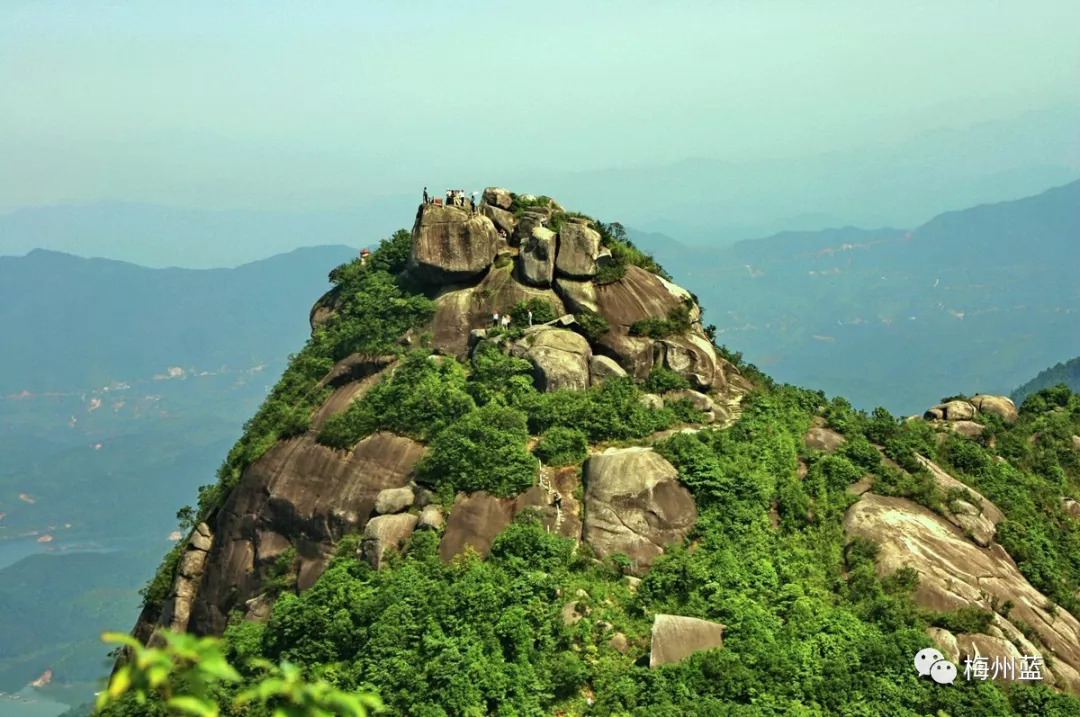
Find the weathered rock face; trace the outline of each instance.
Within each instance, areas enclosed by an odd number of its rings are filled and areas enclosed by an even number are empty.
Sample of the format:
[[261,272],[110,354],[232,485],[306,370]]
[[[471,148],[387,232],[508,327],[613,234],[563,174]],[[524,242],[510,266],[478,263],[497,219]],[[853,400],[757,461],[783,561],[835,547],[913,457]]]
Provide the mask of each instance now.
[[928,470],[943,493],[961,492],[971,499],[958,498],[947,503],[945,517],[980,547],[990,547],[994,537],[997,524],[1004,519],[1004,514],[991,502],[979,493],[950,475],[938,465],[922,456],[917,456],[919,463]]
[[599,556],[605,557],[618,553],[626,554],[637,569],[647,568],[666,546],[684,540],[697,518],[697,509],[691,494],[679,481],[676,469],[661,456],[648,448],[611,449],[590,456],[585,465],[586,487],[583,538]]
[[411,487],[405,486],[398,488],[390,488],[380,491],[376,497],[375,508],[375,512],[381,515],[398,513],[404,510],[413,504],[415,499],[414,493]]
[[517,222],[515,216],[510,212],[493,205],[482,205],[481,213],[492,221],[497,231],[500,230],[505,233],[507,240],[513,235]]
[[927,410],[923,416],[928,420],[947,420],[951,421],[966,420],[970,420],[974,418],[976,414],[976,407],[967,401],[954,400],[934,406]]
[[511,246],[520,246],[529,240],[535,230],[545,228],[546,217],[535,213],[525,213],[518,218],[514,231],[510,237],[509,242]]
[[[208,553],[212,546],[213,536],[207,523],[200,523],[190,535],[187,546],[181,558],[171,593],[163,605],[161,614],[158,624],[172,631],[181,632],[187,630],[190,618],[192,604],[205,569]],[[156,631],[148,639],[149,646],[162,646],[165,640]]]
[[1012,422],[1016,420],[1018,416],[1018,411],[1013,401],[1006,396],[998,395],[988,395],[978,394],[971,399],[971,403],[979,412],[989,414],[995,414],[999,416],[1007,422]]
[[523,356],[533,364],[535,381],[538,389],[546,392],[564,388],[584,390],[589,386],[591,351],[587,340],[577,333],[564,329],[543,327],[525,336],[524,342],[527,349]]
[[577,223],[568,223],[559,231],[559,249],[556,270],[560,276],[576,279],[588,279],[596,275],[597,269],[596,258],[600,250],[600,234],[588,226]]
[[412,534],[418,522],[418,516],[411,514],[398,514],[396,515],[381,515],[371,519],[366,526],[364,536],[360,549],[361,556],[377,569],[381,568],[385,557],[388,550],[400,550],[407,540]]
[[439,548],[440,557],[448,562],[469,548],[476,550],[479,554],[486,556],[498,534],[509,524],[514,514],[515,502],[514,498],[499,498],[484,491],[480,491],[472,494],[458,494],[453,504]]
[[830,453],[834,451],[846,442],[846,439],[840,434],[830,429],[817,426],[813,426],[804,436],[804,441],[809,448]]
[[[917,569],[920,580],[914,598],[923,606],[937,610],[952,610],[966,605],[991,610],[990,598],[999,604],[1011,599],[1014,605],[1009,619],[1022,619],[1034,627],[1043,643],[1053,651],[1059,686],[1080,693],[1080,683],[1071,678],[1080,668],[1080,624],[1075,617],[1059,608],[1055,617],[1044,610],[1049,601],[1025,579],[1007,553],[996,542],[983,549],[966,538],[961,530],[940,516],[906,499],[886,497],[866,493],[850,508],[845,519],[847,533],[872,538],[880,545],[877,569],[883,576],[906,566]],[[1012,622],[999,617],[998,624],[1008,637],[1021,634]]]
[[491,326],[494,311],[504,313],[518,302],[538,298],[550,302],[557,315],[565,313],[563,303],[552,290],[526,286],[514,279],[511,265],[493,268],[476,287],[443,291],[436,298],[436,314],[428,329],[433,334],[433,346],[442,352],[465,359],[468,355],[470,331]]
[[725,625],[697,618],[662,614],[657,614],[654,619],[651,635],[650,656],[650,667],[678,662],[699,651],[722,647]]
[[483,191],[482,199],[484,203],[497,207],[504,210],[508,210],[512,205],[512,196],[510,191],[504,188],[498,187],[488,187]]
[[556,254],[556,240],[555,233],[545,228],[539,227],[534,229],[529,237],[522,242],[520,252],[518,256],[520,274],[523,280],[530,285],[541,287],[550,287],[553,280]]
[[591,384],[598,384],[610,377],[623,377],[627,376],[627,372],[611,358],[604,356],[593,356],[590,360],[589,366],[590,380]]
[[[363,528],[373,511],[377,495],[384,489],[408,486],[412,470],[423,449],[420,443],[392,434],[379,432],[360,441],[351,451],[336,451],[320,445],[308,436],[278,442],[248,469],[216,517],[213,530],[215,538],[191,612],[190,629],[199,634],[221,634],[230,609],[256,595],[261,583],[259,569],[279,554],[292,541],[303,561],[318,566],[341,535]],[[318,575],[307,575],[311,581]]]
[[499,246],[499,237],[492,221],[485,216],[468,212],[464,209],[429,204],[421,206],[414,225],[409,267],[409,272],[419,280],[435,284],[468,281],[481,275],[491,266]]

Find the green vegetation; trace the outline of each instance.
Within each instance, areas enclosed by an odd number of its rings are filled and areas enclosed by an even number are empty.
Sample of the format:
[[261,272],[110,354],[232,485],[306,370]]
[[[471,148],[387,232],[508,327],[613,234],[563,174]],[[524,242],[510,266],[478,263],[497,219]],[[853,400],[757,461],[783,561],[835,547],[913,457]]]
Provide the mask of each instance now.
[[574,315],[576,320],[588,339],[591,341],[597,341],[610,330],[610,325],[604,316],[598,313],[586,310],[583,310]]
[[509,211],[519,218],[524,214],[524,210],[529,207],[550,207],[554,204],[554,200],[546,195],[536,196],[511,193],[511,205]]
[[526,489],[535,482],[538,466],[537,459],[525,450],[529,435],[525,413],[513,408],[495,403],[490,403],[465,416],[436,435],[430,444],[430,451],[416,468],[417,481],[434,487],[444,502],[450,502],[457,491],[472,492],[482,490],[501,496],[513,495]]
[[1033,393],[1062,384],[1074,392],[1080,393],[1080,356],[1041,371],[1038,375],[1014,391],[1011,397],[1018,405]]
[[[165,641],[165,647],[147,648],[128,634],[106,633],[103,637],[106,642],[117,644],[130,651],[130,656],[111,678],[107,689],[100,692],[95,707],[103,715],[114,717],[178,714],[215,717],[221,713],[220,703],[226,700],[228,714],[249,713],[248,706],[261,707],[261,715],[272,708],[274,717],[329,717],[334,714],[349,717],[366,717],[370,710],[379,710],[383,705],[376,695],[365,693],[351,693],[339,689],[322,679],[305,681],[298,667],[286,661],[278,665],[262,659],[250,660],[248,680],[224,657],[221,640],[167,631],[161,631]],[[244,691],[237,691],[236,684],[246,682]]]
[[558,318],[550,301],[539,297],[534,297],[526,302],[520,301],[512,307],[510,312],[512,319],[512,325],[516,327],[528,327],[528,310],[533,312],[533,325],[547,323]]
[[667,318],[659,318],[651,317],[633,322],[628,333],[633,336],[644,336],[655,339],[662,339],[683,334],[690,329],[692,324],[690,310],[693,305],[692,301],[687,300],[669,311]]
[[615,282],[622,278],[628,265],[633,265],[669,280],[672,279],[655,260],[652,255],[639,250],[627,236],[625,229],[620,223],[610,223],[596,222],[595,226],[601,236],[601,245],[611,252],[611,261],[599,268],[594,283],[601,285]]
[[417,350],[409,354],[359,400],[355,401],[344,411],[329,418],[319,432],[318,440],[326,445],[342,449],[351,447],[361,438],[379,430],[385,430],[427,441],[445,427],[475,408],[474,400],[466,391],[466,374],[461,365],[454,359],[433,356],[426,352]]
[[651,369],[649,374],[643,384],[644,391],[661,394],[666,392],[678,390],[690,389],[690,384],[688,380],[680,374],[661,365],[656,365]]
[[557,466],[573,465],[583,462],[587,456],[589,448],[588,439],[584,433],[578,429],[561,426],[555,426],[545,431],[534,450],[535,455],[546,464]]

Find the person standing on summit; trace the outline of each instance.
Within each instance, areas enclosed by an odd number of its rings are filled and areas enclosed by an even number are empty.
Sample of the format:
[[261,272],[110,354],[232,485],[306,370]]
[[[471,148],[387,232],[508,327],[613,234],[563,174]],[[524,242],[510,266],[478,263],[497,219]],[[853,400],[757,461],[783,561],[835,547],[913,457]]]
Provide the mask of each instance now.
[[429,195],[427,187],[425,186],[423,190],[423,204],[426,204],[425,205],[429,203]]
[[479,213],[479,199],[478,201],[479,194],[477,191],[473,191],[471,196],[472,198],[472,208],[474,213]]

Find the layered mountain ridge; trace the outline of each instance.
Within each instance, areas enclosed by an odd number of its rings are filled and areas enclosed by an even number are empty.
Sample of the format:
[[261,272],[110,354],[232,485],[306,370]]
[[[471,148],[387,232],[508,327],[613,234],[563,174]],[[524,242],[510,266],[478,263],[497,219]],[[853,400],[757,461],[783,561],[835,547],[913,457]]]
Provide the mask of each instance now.
[[[435,560],[453,571],[489,556],[495,566],[516,565],[525,524],[539,531],[527,568],[547,575],[534,605],[561,649],[583,663],[582,674],[546,696],[521,697],[523,705],[627,706],[595,668],[601,653],[608,669],[630,676],[646,654],[649,668],[704,669],[698,651],[725,651],[725,622],[733,627],[736,652],[753,631],[732,601],[751,594],[774,607],[830,593],[893,646],[883,680],[910,681],[899,669],[908,649],[934,641],[948,658],[1041,656],[1046,684],[1080,694],[1080,622],[1076,621],[1080,568],[1056,578],[1036,577],[1039,557],[1009,555],[1024,519],[998,497],[999,483],[1029,475],[1032,449],[1013,446],[1019,431],[1080,432],[1080,398],[1017,408],[1003,396],[958,397],[903,423],[880,411],[869,417],[819,393],[781,386],[717,348],[703,326],[701,306],[612,225],[566,210],[553,200],[491,187],[477,207],[422,204],[410,232],[398,232],[369,257],[332,271],[334,286],[311,310],[312,336],[222,467],[218,485],[204,489],[190,536],[171,554],[150,586],[135,635],[153,645],[161,627],[211,636],[257,630],[264,649],[280,651],[282,622],[345,571],[368,587]],[[1080,449],[1049,447],[1065,478],[1051,495],[1066,540],[1079,538]],[[891,605],[887,621],[856,599],[855,575]],[[778,567],[763,568],[749,555],[772,543]],[[368,641],[373,627],[354,611],[350,618]],[[406,714],[414,708],[398,693],[390,704]],[[594,581],[569,596],[579,573]],[[505,647],[494,659],[511,662],[515,651]],[[504,698],[476,697],[488,708]],[[403,649],[437,650],[422,641]],[[447,696],[431,686],[447,714]]]

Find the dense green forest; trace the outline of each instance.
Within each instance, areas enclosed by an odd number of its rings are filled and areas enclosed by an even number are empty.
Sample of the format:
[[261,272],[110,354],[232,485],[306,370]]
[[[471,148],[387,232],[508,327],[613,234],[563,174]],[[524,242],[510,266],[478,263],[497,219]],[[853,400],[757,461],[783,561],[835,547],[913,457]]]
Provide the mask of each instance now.
[[1041,371],[1038,375],[1014,391],[1012,396],[1015,401],[1020,402],[1033,393],[1060,384],[1066,384],[1073,392],[1080,392],[1080,356]]
[[[438,533],[418,530],[405,550],[377,571],[355,557],[358,537],[347,537],[316,584],[299,595],[285,589],[266,623],[233,619],[225,635],[225,654],[240,679],[212,686],[225,714],[269,714],[270,707],[236,706],[232,698],[264,677],[258,659],[295,666],[303,676],[344,690],[378,694],[390,713],[417,716],[576,714],[615,715],[1080,715],[1080,700],[1041,685],[959,681],[948,687],[917,677],[911,657],[931,642],[924,630],[933,625],[985,630],[990,615],[937,613],[917,607],[912,596],[919,576],[908,570],[880,578],[874,571],[875,544],[845,537],[842,518],[856,497],[847,486],[871,472],[876,492],[907,497],[938,511],[956,496],[943,494],[915,457],[920,454],[938,461],[1005,511],[998,537],[1030,581],[1063,608],[1077,612],[1080,586],[1080,522],[1065,515],[1061,497],[1080,495],[1080,456],[1070,439],[1080,431],[1080,396],[1059,385],[1027,397],[1014,424],[979,414],[986,430],[978,438],[938,437],[926,421],[902,422],[881,408],[867,414],[823,393],[775,383],[752,366],[742,366],[757,388],[743,399],[741,418],[729,429],[675,434],[655,444],[693,494],[701,514],[687,544],[668,550],[639,581],[629,575],[622,555],[598,561],[586,546],[547,532],[537,517],[525,511],[497,538],[486,560],[469,553],[447,564],[438,558]],[[645,389],[631,378],[613,378],[586,391],[536,392],[526,363],[496,351],[478,351],[469,362],[432,356],[421,347],[408,352],[400,369],[323,427],[319,441],[345,447],[374,430],[388,429],[430,441],[416,478],[445,502],[459,489],[513,494],[532,482],[538,458],[579,467],[589,449],[647,443],[657,430],[694,421],[692,406],[645,407],[638,399]],[[279,438],[300,432],[324,394],[313,388],[335,361],[351,353],[405,352],[396,339],[431,318],[432,301],[396,278],[408,253],[407,231],[383,242],[366,266],[348,264],[332,273],[341,308],[336,318],[314,332],[227,458],[216,485],[202,491],[198,514],[213,511],[249,464]],[[651,617],[659,612],[695,616],[725,623],[724,647],[652,670],[647,655]],[[848,439],[833,455],[809,449],[802,438],[816,415]],[[159,604],[170,586],[177,554],[173,554],[144,592],[149,607]],[[140,706],[129,695],[105,710],[110,715],[166,715],[159,702]],[[678,378],[657,371],[645,383],[656,392],[680,388]],[[562,606],[576,599],[581,620],[565,621]],[[625,650],[611,644],[615,632],[626,636]],[[800,459],[809,468],[803,479],[795,471]]]

